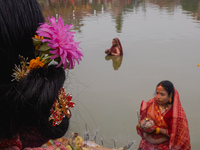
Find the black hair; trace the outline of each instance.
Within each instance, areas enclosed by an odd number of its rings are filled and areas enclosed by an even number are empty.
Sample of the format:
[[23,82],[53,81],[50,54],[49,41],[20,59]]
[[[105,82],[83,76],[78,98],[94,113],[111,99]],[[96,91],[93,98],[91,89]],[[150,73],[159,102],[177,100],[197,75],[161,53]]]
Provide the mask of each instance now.
[[[69,123],[69,119],[66,117],[59,126],[53,126],[51,121],[49,123],[50,110],[53,104],[58,97],[58,92],[63,86],[65,79],[65,72],[62,68],[58,68],[54,65],[50,66],[31,70],[24,79],[19,82],[5,95],[4,100],[0,105],[1,112],[2,112],[0,116],[4,123],[0,129],[0,133],[5,133],[0,135],[1,138],[12,138],[12,135],[19,134],[21,139],[24,147],[23,140],[27,141],[27,139],[22,139],[29,137],[29,133],[33,131],[39,135],[41,139],[45,139],[46,140],[59,138],[63,136],[66,132],[68,128]],[[28,146],[30,147],[30,142]]]
[[62,68],[58,68],[54,65],[52,65],[41,68],[31,70],[23,79],[18,82],[17,81],[11,82],[14,65],[19,65],[19,55],[31,59],[35,57],[34,48],[32,41],[32,39],[40,23],[45,22],[37,0],[0,0],[0,58],[0,66],[1,70],[0,79],[0,109],[1,111],[0,116],[1,120],[0,129],[0,141],[6,139],[11,139],[17,135],[19,135],[22,142],[23,147],[37,147],[44,143],[31,143],[33,139],[44,142],[50,139],[55,139],[64,135],[68,129],[69,121],[67,117],[63,119],[62,123],[58,126],[53,126],[51,122],[49,122],[50,110],[58,95],[59,90],[63,86],[65,79],[65,72]]
[[21,55],[26,58],[27,56],[30,60],[31,59],[35,56],[34,53],[34,48],[32,42],[32,38],[34,35],[36,30],[40,23],[44,22],[44,18],[40,9],[39,5],[36,0],[0,0],[0,55],[1,57],[0,61],[1,75],[0,80],[0,84],[10,83],[12,70],[14,68],[14,64],[19,64],[19,61],[18,56]]
[[168,95],[172,94],[172,99],[171,103],[173,103],[174,98],[174,94],[175,92],[173,83],[167,80],[165,80],[161,81],[160,83],[158,83],[156,87],[161,86],[167,91]]

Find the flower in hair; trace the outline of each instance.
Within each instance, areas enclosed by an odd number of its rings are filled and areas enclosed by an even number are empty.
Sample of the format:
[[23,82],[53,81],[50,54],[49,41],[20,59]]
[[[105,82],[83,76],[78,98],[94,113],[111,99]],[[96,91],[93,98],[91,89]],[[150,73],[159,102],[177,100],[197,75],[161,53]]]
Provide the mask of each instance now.
[[29,66],[28,58],[25,59],[24,57],[19,55],[20,63],[17,67],[17,65],[15,65],[15,69],[13,69],[14,73],[13,72],[12,77],[13,77],[15,78],[11,81],[17,80],[15,81],[19,81],[25,77],[23,76],[26,76],[29,72],[28,66]]
[[[45,37],[35,35],[34,38],[35,39],[43,40],[44,38]],[[41,43],[40,43],[38,44],[36,45],[38,46],[35,46],[36,51],[39,47]]]
[[33,44],[35,47],[35,59],[31,59],[29,64],[28,59],[29,58],[23,58],[23,56],[20,56],[20,65],[16,66],[15,67],[13,75],[12,76],[16,79],[12,79],[15,80],[19,81],[22,79],[28,74],[30,70],[43,67],[46,65],[47,66],[50,62],[54,60],[58,63],[57,67],[63,67],[64,71],[67,68],[71,69],[75,66],[75,62],[79,63],[79,62],[83,56],[83,52],[79,50],[81,49],[79,46],[80,42],[75,42],[74,39],[74,35],[72,35],[76,32],[70,32],[70,28],[71,29],[73,25],[64,25],[64,23],[61,17],[59,15],[58,22],[55,21],[57,20],[53,17],[49,18],[49,23],[45,23],[41,24],[36,32],[39,35],[35,35],[32,39],[33,40]]
[[35,58],[37,59],[32,59],[30,60],[32,61],[28,62],[28,58],[25,59],[23,56],[19,56],[20,62],[21,63],[17,66],[18,65],[15,65],[15,69],[13,69],[14,73],[13,72],[12,77],[13,77],[15,78],[11,81],[17,80],[15,81],[19,81],[25,77],[30,71],[30,70],[43,67],[46,64],[42,63],[46,60],[41,60],[41,58],[39,57]]
[[80,42],[75,42],[74,39],[74,35],[72,35],[76,32],[70,32],[70,29],[74,26],[72,25],[64,25],[64,22],[60,15],[57,22],[56,23],[56,19],[53,17],[47,19],[49,19],[49,23],[45,23],[41,24],[36,32],[40,36],[45,37],[42,41],[43,44],[37,49],[41,52],[44,52],[49,56],[44,59],[49,59],[54,60],[58,62],[58,66],[57,67],[63,66],[64,71],[67,68],[71,69],[75,66],[75,62],[79,63],[80,60],[83,55],[82,51],[79,50],[81,49],[79,46]]
[[44,60],[40,60],[40,57],[35,58],[37,59],[33,59],[30,61],[28,69],[30,70],[43,67],[45,65],[44,62],[43,64]]

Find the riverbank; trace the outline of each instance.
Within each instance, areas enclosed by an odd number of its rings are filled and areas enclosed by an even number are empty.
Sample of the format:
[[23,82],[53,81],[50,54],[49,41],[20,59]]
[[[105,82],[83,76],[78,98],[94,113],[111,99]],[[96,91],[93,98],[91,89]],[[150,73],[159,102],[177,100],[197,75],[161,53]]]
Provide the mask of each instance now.
[[103,147],[99,145],[93,141],[87,140],[89,141],[84,141],[82,137],[77,134],[79,133],[71,133],[71,137],[69,139],[67,138],[61,138],[54,140],[50,140],[41,147],[48,149],[46,150],[128,150],[131,146],[132,145],[126,146],[125,146],[122,148],[114,148],[112,149]]

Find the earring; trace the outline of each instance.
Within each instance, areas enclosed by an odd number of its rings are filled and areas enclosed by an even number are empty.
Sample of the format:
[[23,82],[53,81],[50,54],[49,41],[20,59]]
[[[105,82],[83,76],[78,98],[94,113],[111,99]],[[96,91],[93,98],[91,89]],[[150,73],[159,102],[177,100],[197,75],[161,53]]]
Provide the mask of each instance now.
[[171,105],[172,100],[171,96],[169,102]]

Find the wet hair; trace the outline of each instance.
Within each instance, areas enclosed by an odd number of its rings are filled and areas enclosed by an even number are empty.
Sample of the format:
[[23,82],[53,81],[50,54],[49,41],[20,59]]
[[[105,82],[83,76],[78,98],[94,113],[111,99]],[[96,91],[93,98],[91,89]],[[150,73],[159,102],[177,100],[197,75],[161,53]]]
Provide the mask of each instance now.
[[168,95],[172,94],[172,102],[170,103],[173,103],[175,90],[174,89],[174,85],[172,84],[173,83],[167,80],[163,80],[165,81],[160,81],[162,82],[158,83],[156,87],[161,86],[167,91]]
[[36,0],[0,0],[0,51],[0,69],[2,70],[0,76],[0,109],[1,111],[0,116],[1,120],[0,129],[0,141],[6,139],[4,138],[10,139],[19,134],[23,147],[37,147],[50,139],[55,139],[63,136],[67,131],[69,123],[69,119],[66,117],[59,126],[53,126],[51,121],[49,123],[50,110],[58,95],[59,90],[63,85],[66,77],[65,72],[62,68],[57,68],[54,64],[46,67],[31,70],[23,79],[18,82],[16,81],[11,82],[14,65],[19,65],[19,55],[31,59],[35,57],[34,48],[32,43],[32,39],[40,23],[44,22],[44,18],[40,10],[39,5]]

